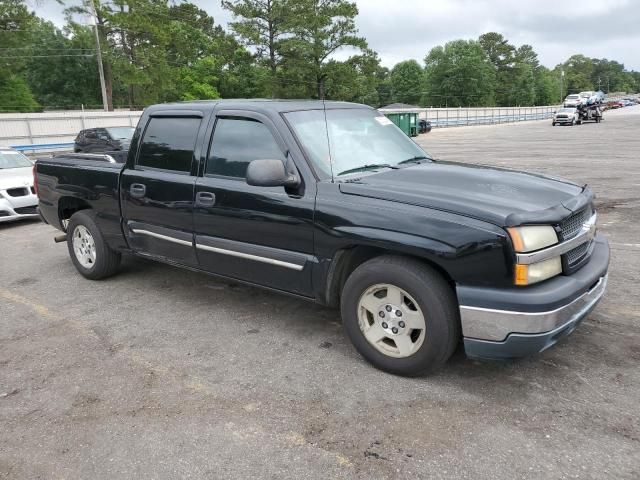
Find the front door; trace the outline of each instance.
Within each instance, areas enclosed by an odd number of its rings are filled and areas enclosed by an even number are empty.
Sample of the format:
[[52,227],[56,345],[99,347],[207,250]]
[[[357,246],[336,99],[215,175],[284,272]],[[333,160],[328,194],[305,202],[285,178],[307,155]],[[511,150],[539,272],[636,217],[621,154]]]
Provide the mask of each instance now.
[[311,271],[315,258],[313,254],[313,218],[315,195],[315,184],[302,186],[294,191],[288,191],[283,187],[258,187],[248,185],[245,180],[246,169],[250,161],[258,159],[278,159],[284,162],[288,149],[282,137],[267,117],[256,113],[218,111],[204,169],[196,181],[194,219],[196,251],[201,268],[222,275],[302,295],[311,296]]
[[125,169],[122,174],[121,185],[122,214],[124,221],[123,227],[130,246],[136,252],[151,255],[189,266],[198,266],[193,245],[193,198],[197,167],[194,155],[197,138],[203,118],[190,116],[150,116],[141,139],[134,167]]

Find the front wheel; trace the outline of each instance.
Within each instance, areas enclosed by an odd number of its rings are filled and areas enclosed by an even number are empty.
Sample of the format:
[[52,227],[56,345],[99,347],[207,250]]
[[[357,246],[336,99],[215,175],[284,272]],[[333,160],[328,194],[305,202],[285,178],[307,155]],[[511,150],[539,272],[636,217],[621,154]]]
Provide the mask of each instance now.
[[90,210],[82,210],[74,214],[69,220],[67,228],[67,242],[69,253],[76,269],[86,278],[96,280],[105,278],[117,272],[121,259],[121,254],[110,249],[106,242],[95,221],[95,214]]
[[394,256],[383,256],[371,260],[358,267],[349,277],[342,292],[341,309],[345,331],[359,353],[377,368],[395,374],[406,376],[416,376],[430,372],[443,365],[455,350],[460,337],[458,305],[451,288],[440,274],[430,267],[410,258]]

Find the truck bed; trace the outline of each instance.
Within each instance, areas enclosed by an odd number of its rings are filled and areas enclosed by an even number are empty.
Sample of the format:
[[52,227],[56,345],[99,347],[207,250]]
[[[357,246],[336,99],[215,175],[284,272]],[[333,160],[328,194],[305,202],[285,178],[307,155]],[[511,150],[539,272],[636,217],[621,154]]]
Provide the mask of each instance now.
[[69,218],[69,213],[79,206],[92,209],[97,213],[96,219],[109,243],[115,247],[124,243],[120,223],[119,178],[125,164],[107,161],[99,155],[77,154],[61,154],[51,158],[37,160],[37,175],[36,182],[40,201],[39,208],[44,221],[60,229],[64,229],[63,221]]

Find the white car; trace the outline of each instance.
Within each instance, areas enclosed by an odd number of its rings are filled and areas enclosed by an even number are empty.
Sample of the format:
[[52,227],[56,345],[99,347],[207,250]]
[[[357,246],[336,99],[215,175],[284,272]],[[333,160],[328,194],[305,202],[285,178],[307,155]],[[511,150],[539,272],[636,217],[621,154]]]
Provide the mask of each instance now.
[[28,158],[18,151],[4,147],[0,147],[0,223],[25,218],[37,218],[39,215],[37,210],[38,200],[33,184],[33,164]]
[[581,94],[569,94],[565,99],[563,103],[564,108],[565,107],[576,107],[581,106],[583,102],[587,102],[579,95]]
[[575,108],[569,108],[563,107],[553,114],[552,125],[554,126],[558,124],[565,125],[569,125],[573,126],[577,123],[580,123],[578,110]]

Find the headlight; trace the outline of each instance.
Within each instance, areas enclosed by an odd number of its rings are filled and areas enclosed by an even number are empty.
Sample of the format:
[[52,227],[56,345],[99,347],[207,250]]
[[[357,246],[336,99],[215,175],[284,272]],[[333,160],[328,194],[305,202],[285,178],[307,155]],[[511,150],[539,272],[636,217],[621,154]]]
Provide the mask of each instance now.
[[[512,227],[507,229],[513,244],[514,250],[518,253],[524,253],[536,251],[557,244],[558,238],[555,230],[552,226],[544,225],[530,225],[532,226]],[[515,285],[522,286],[530,285],[547,279],[562,273],[562,265],[560,256],[539,262],[530,264],[515,264],[514,273],[514,281]]]
[[514,281],[515,285],[522,286],[530,285],[547,279],[562,273],[562,266],[560,257],[555,257],[544,261],[527,265],[521,264],[515,264],[515,270]]
[[515,251],[521,253],[531,252],[558,243],[558,238],[553,226],[539,225],[531,225],[533,226],[512,227],[507,229],[512,241]]

